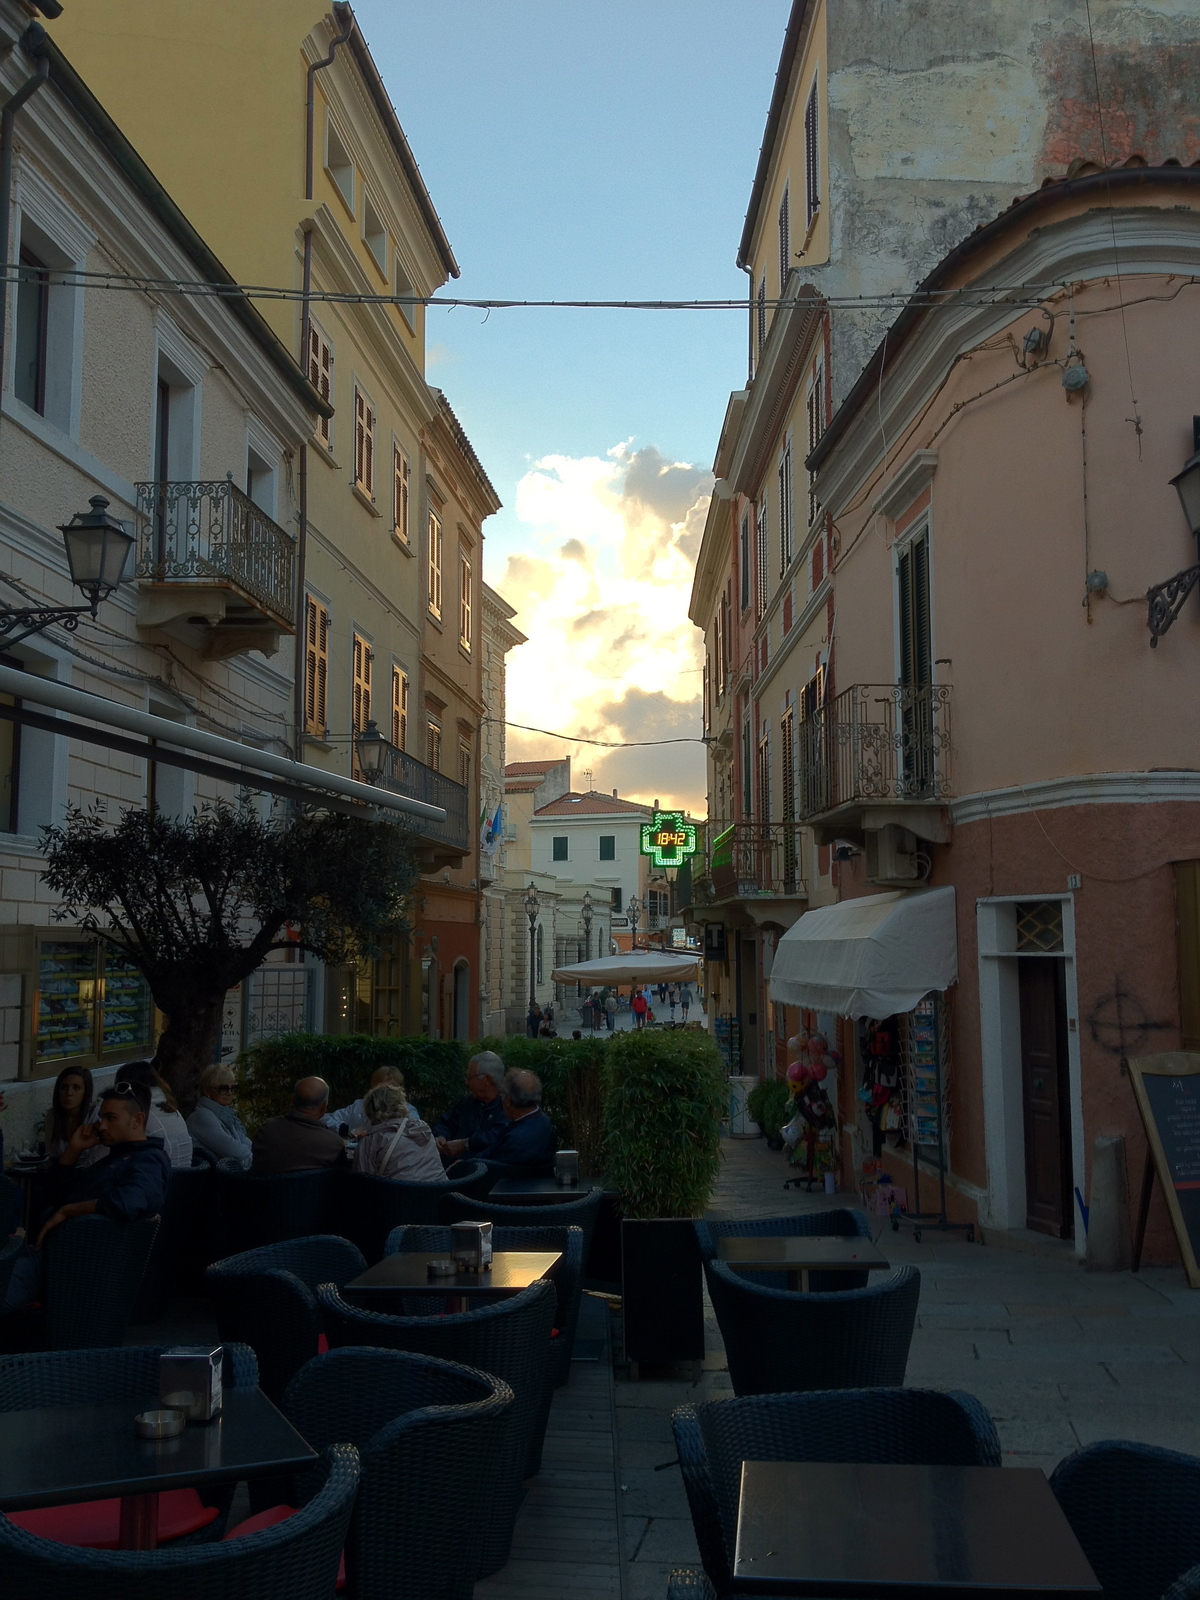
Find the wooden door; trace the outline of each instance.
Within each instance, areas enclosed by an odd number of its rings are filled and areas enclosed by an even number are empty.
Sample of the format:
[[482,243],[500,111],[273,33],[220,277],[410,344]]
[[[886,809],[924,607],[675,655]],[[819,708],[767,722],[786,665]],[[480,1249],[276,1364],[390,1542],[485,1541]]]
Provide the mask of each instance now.
[[1070,1121],[1066,1039],[1064,962],[1050,957],[1027,957],[1018,960],[1024,1123],[1027,1227],[1059,1238],[1070,1237],[1073,1231],[1072,1178],[1069,1131]]

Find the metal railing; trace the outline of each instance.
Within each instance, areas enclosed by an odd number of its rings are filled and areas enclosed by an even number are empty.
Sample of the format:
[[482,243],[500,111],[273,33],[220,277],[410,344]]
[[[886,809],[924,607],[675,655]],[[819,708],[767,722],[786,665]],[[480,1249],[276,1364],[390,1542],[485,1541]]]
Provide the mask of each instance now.
[[295,539],[228,480],[147,482],[136,484],[139,525],[137,578],[150,583],[232,584],[279,621],[294,628]]
[[387,743],[379,781],[391,791],[445,808],[447,818],[442,822],[425,819],[414,819],[414,825],[422,837],[441,842],[465,855],[470,850],[470,830],[467,788],[394,746]]
[[842,692],[801,723],[797,731],[800,816],[810,818],[850,803],[877,801],[938,801],[951,795],[950,686],[926,685],[856,685]]
[[708,840],[704,870],[693,878],[694,904],[704,903],[700,896],[711,888],[712,901],[763,896],[804,896],[807,892],[802,870],[801,830],[798,823],[737,822],[732,824],[708,821]]

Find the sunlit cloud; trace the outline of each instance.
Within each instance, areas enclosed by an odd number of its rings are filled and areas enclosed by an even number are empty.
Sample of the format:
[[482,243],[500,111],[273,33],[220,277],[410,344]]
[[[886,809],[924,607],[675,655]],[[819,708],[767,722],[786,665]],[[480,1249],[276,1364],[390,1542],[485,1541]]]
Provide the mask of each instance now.
[[[509,556],[497,588],[518,611],[516,622],[530,642],[507,655],[508,720],[598,740],[626,741],[700,736],[701,639],[686,615],[694,566],[712,484],[712,473],[685,463],[671,462],[652,446],[636,450],[625,440],[602,457],[545,456],[535,462],[518,483],[514,512],[526,531],[525,549]],[[590,768],[593,788],[618,788],[622,796],[704,811],[704,756],[700,743],[608,750],[509,729],[509,759],[571,753],[574,786],[583,789]]]

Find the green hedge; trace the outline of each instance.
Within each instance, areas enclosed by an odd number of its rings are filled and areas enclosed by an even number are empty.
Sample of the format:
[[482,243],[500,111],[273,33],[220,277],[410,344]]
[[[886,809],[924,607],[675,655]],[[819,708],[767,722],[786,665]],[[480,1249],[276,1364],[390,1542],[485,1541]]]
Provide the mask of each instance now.
[[790,1116],[792,1098],[789,1086],[783,1082],[774,1080],[758,1083],[746,1098],[750,1115],[759,1125],[764,1135],[770,1138],[777,1138]]
[[389,1038],[366,1035],[324,1035],[296,1033],[260,1043],[239,1057],[241,1084],[239,1108],[250,1129],[290,1108],[294,1083],[304,1076],[315,1075],[330,1083],[331,1108],[347,1105],[365,1093],[372,1073],[382,1065],[396,1066],[404,1076],[406,1091],[430,1125],[454,1101],[462,1096],[470,1049],[465,1043],[417,1037]]

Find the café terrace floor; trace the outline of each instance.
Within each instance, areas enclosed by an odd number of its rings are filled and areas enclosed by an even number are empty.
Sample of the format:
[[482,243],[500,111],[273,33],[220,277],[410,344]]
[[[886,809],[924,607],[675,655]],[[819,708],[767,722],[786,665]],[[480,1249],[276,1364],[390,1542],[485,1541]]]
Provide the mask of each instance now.
[[[921,1244],[874,1218],[881,1248],[894,1265],[912,1263],[922,1269],[921,1303],[907,1371],[909,1386],[967,1390],[981,1400],[995,1419],[1008,1464],[1049,1468],[1080,1445],[1104,1438],[1127,1438],[1200,1454],[1200,1293],[1188,1289],[1181,1269],[1153,1267],[1134,1274],[1085,1274],[1070,1246],[1024,1241],[1025,1249],[965,1243],[963,1236],[924,1231]],[[710,1313],[702,1373],[684,1369],[632,1380],[620,1360],[620,1324],[601,1300],[588,1297],[578,1337],[604,1341],[603,1359],[574,1362],[570,1382],[555,1396],[540,1475],[531,1484],[518,1521],[511,1561],[501,1572],[475,1586],[476,1600],[663,1600],[672,1567],[699,1564],[671,1433],[670,1412],[684,1402],[731,1394],[720,1338]],[[722,1170],[709,1214],[733,1218],[789,1214],[858,1202],[856,1196],[827,1197],[783,1189],[784,1158],[758,1141],[724,1140]],[[194,1315],[178,1327],[165,1324],[131,1329],[130,1343],[201,1337],[213,1329],[197,1326]]]

